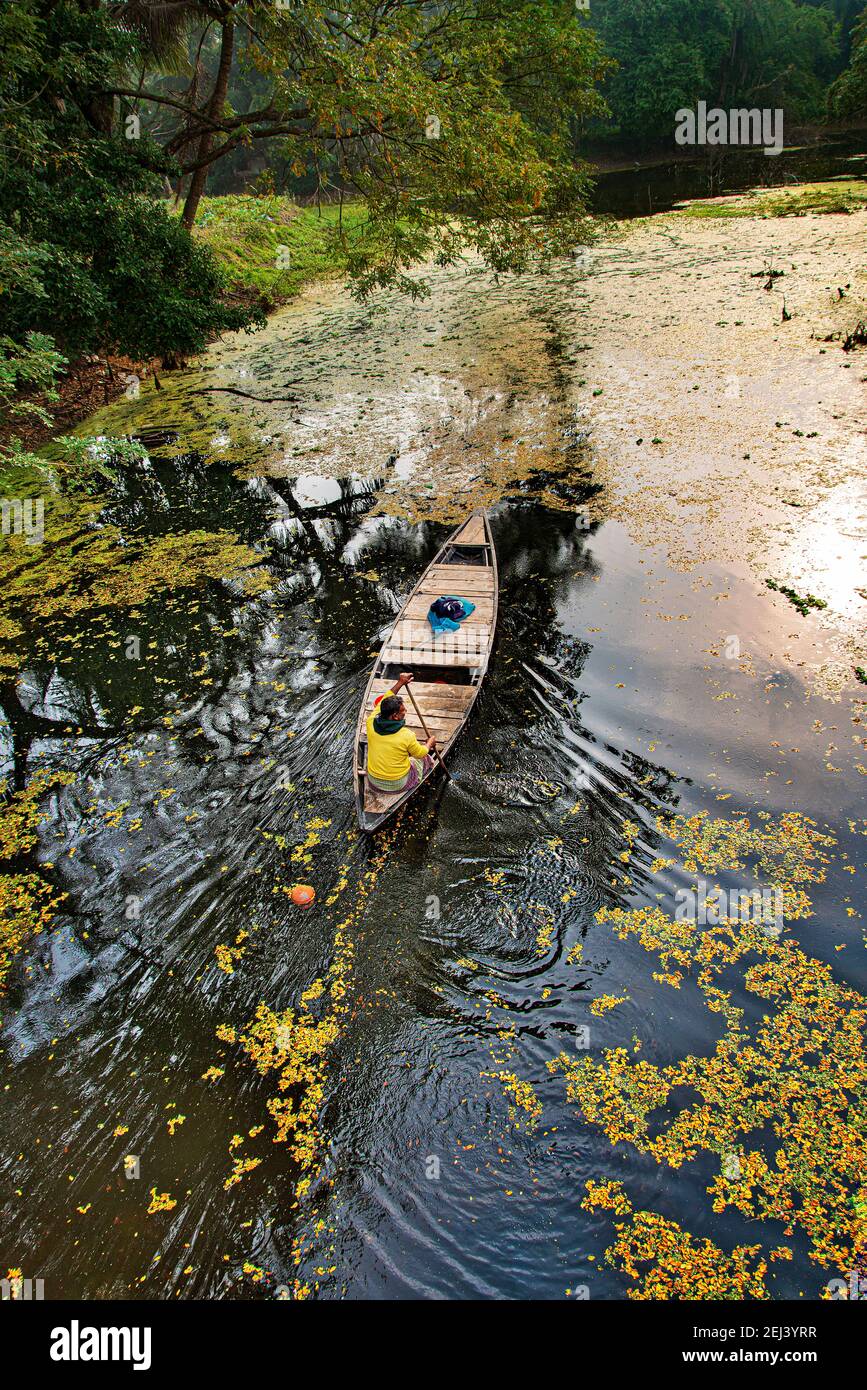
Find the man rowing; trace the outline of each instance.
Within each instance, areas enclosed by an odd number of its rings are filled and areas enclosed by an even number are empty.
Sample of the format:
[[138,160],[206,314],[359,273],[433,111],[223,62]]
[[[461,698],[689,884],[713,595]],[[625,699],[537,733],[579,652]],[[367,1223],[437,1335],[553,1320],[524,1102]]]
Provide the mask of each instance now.
[[401,673],[394,685],[385,693],[366,721],[367,752],[367,777],[370,785],[382,792],[394,793],[412,789],[429,770],[431,763],[430,754],[436,749],[436,739],[432,736],[421,744],[405,725],[406,708],[398,692],[413,682],[412,673]]

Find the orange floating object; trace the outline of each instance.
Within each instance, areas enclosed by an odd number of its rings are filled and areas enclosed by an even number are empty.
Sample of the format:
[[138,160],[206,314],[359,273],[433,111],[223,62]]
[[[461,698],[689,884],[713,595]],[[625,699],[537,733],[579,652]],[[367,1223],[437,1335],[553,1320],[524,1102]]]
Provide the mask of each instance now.
[[315,891],[313,887],[308,885],[295,885],[291,891],[291,899],[293,904],[301,908],[309,908],[313,905],[315,898]]

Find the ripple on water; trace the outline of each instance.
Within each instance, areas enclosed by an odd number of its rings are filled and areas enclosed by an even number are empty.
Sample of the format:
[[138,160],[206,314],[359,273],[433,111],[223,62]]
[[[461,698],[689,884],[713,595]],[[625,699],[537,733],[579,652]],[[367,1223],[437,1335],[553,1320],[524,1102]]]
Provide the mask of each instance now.
[[[421,794],[379,848],[356,838],[350,775],[355,714],[378,635],[442,537],[442,529],[371,514],[381,490],[311,496],[312,517],[279,478],[248,487],[214,472],[212,501],[249,537],[273,547],[274,591],[256,603],[222,591],[199,593],[165,636],[158,605],[143,606],[136,624],[160,636],[147,660],[123,669],[98,639],[61,685],[49,669],[27,673],[27,713],[60,726],[30,746],[16,727],[20,759],[41,751],[79,770],[78,782],[53,794],[39,849],[69,896],[58,933],[39,942],[4,1009],[3,1176],[23,1194],[10,1262],[25,1248],[53,1294],[253,1296],[241,1268],[248,1258],[294,1280],[293,1241],[307,1231],[302,1273],[337,1266],[323,1292],[373,1296],[553,1296],[586,1281],[596,1295],[624,1290],[589,1259],[610,1236],[609,1223],[579,1207],[585,1178],[610,1173],[696,1231],[705,1217],[703,1184],[691,1173],[672,1176],[585,1125],[546,1066],[558,1053],[642,1044],[655,1059],[708,1050],[717,1024],[690,990],[664,992],[639,948],[595,921],[599,907],[670,900],[684,870],[656,863],[671,851],[655,825],[660,810],[741,810],[801,803],[836,824],[860,813],[858,773],[844,756],[831,782],[814,719],[835,720],[834,707],[764,681],[782,666],[770,640],[756,643],[756,673],[725,669],[734,699],[718,702],[719,585],[695,590],[661,564],[648,574],[616,525],[575,527],[575,515],[521,496],[494,514],[503,585],[498,643],[481,698],[452,760],[455,782]],[[316,1200],[297,1208],[286,1148],[270,1143],[269,1083],[215,1034],[224,1022],[243,1030],[261,1000],[282,1011],[330,967],[339,922],[349,921],[354,954],[349,1011],[329,1065],[322,1125],[326,1152]],[[208,480],[190,466],[188,524],[210,526]],[[263,1162],[228,1190],[235,1133]],[[299,878],[317,887],[316,909],[294,910],[286,891]],[[658,616],[664,591],[691,621],[678,631]],[[512,1079],[529,1082],[542,1112],[516,1102]],[[169,1212],[146,1215],[151,1189],[178,1202]],[[817,950],[831,944],[827,915],[811,925]],[[774,749],[782,698],[787,703],[786,748]],[[231,973],[218,967],[217,946],[239,951]],[[123,1177],[126,1154],[139,1155],[141,1179]],[[590,1009],[605,994],[623,1001],[606,1012]],[[119,719],[116,691],[123,675],[126,703]],[[749,596],[724,576],[738,603]]]

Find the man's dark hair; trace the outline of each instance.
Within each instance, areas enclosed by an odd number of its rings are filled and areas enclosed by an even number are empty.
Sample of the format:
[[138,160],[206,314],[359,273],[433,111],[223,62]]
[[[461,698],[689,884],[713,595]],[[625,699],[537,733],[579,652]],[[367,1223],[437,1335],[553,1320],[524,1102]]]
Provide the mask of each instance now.
[[383,718],[391,720],[397,719],[403,701],[397,696],[391,695],[385,698],[381,701],[380,708],[381,714]]

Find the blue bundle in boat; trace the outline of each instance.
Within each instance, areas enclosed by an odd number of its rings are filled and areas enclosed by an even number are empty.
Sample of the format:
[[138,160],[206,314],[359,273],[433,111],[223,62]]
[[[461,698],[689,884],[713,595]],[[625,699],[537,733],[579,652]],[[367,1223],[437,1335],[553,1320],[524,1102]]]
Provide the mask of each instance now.
[[442,596],[432,603],[427,616],[434,635],[444,632],[453,632],[458,630],[460,623],[468,617],[475,609],[475,605],[466,599],[454,596]]

